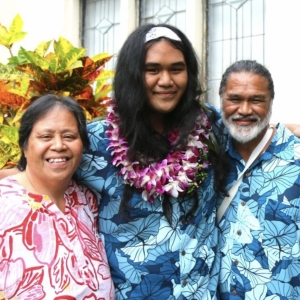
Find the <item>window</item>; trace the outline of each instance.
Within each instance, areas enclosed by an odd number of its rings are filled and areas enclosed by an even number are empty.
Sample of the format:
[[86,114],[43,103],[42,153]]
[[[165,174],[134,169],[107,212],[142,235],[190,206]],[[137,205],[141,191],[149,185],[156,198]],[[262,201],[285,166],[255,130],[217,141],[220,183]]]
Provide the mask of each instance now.
[[265,0],[208,0],[208,30],[207,37],[208,41],[207,54],[207,76],[208,102],[218,107],[219,103],[218,89],[222,75],[227,67],[237,60],[246,59],[253,59],[263,64],[265,63],[264,53],[265,45]]
[[185,32],[186,18],[186,0],[163,0],[165,1],[159,0],[151,0],[153,1],[145,0],[140,0],[140,24],[151,23],[157,24],[162,23],[169,24],[178,27],[181,31]]
[[[83,41],[83,45],[87,50],[87,55],[92,57],[96,54],[104,52],[115,54],[118,52],[118,35],[120,24],[120,0],[85,0],[84,5],[84,12]],[[114,64],[114,59],[112,59],[107,65],[108,70],[112,68]]]
[[[186,0],[143,0],[139,1],[133,0],[84,0],[83,14],[84,18],[83,25],[83,45],[87,50],[87,55],[92,56],[99,53],[106,52],[116,55],[109,63],[105,66],[111,70],[114,66],[117,58],[117,54],[125,38],[134,28],[129,24],[128,20],[134,20],[135,28],[138,24],[153,23],[166,23],[176,26],[185,32],[186,23],[185,18],[186,10],[185,12]],[[133,6],[133,9],[128,8]],[[126,16],[123,14],[130,14]]]

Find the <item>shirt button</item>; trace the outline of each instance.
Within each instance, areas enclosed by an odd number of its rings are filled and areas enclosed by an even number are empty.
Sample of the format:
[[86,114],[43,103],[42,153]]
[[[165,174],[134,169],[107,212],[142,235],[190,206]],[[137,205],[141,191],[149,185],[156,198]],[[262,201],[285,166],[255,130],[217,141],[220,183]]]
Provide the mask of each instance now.
[[237,261],[239,260],[235,260],[234,263],[236,266],[237,266],[239,262]]
[[236,289],[235,291],[234,289],[232,292],[233,295],[236,295],[237,293]]
[[245,206],[246,204],[245,200],[244,202],[243,200],[241,203],[242,206]]
[[187,285],[187,281],[185,280],[183,280],[182,285],[185,286]]
[[183,250],[181,253],[183,256],[187,253]]
[[244,175],[247,177],[248,177],[252,174],[249,172]]
[[240,236],[242,233],[241,229],[240,231],[239,229],[237,232],[237,236],[238,234]]

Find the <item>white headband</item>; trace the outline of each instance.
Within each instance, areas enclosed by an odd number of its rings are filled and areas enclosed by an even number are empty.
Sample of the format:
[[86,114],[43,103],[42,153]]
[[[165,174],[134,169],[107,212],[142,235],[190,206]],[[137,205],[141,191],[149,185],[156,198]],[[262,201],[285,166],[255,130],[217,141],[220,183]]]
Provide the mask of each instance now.
[[163,37],[170,38],[168,39],[179,41],[181,42],[181,40],[177,34],[175,33],[170,29],[166,27],[152,27],[148,32],[145,37],[145,43],[158,38]]

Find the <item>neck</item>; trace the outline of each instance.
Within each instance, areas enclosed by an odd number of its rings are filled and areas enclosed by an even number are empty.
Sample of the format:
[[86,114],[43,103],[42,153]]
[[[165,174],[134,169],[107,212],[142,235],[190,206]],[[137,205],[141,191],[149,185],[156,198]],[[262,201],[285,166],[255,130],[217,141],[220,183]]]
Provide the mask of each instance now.
[[[233,146],[237,153],[238,152],[239,153],[244,161],[247,162],[250,156],[254,150],[263,138],[266,132],[269,128],[270,127],[266,127],[257,137],[250,141],[245,143],[241,143],[235,140],[233,140]],[[273,130],[273,133],[271,137],[264,147],[262,151],[263,152],[269,145],[275,132],[275,130]]]
[[50,184],[48,180],[46,184],[43,184],[43,182],[44,181],[33,178],[30,173],[26,170],[24,171],[19,173],[15,175],[15,179],[28,191],[35,194],[42,195],[47,195],[57,206],[64,214],[65,208],[65,203],[64,194],[70,183],[66,184],[62,184],[61,182],[57,183],[57,182]]
[[150,121],[151,125],[155,131],[159,133],[163,133],[165,128],[164,123],[164,119],[163,115],[159,114],[154,114],[150,116]]

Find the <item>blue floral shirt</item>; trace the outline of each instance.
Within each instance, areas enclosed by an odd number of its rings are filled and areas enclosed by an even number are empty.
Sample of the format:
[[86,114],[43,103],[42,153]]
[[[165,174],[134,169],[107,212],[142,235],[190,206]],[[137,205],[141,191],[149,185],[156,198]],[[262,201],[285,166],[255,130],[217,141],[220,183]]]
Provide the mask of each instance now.
[[[292,300],[300,299],[300,215],[300,140],[282,125],[278,125],[277,131],[267,149],[252,165],[246,172],[237,192],[220,223],[221,234],[220,249],[222,255],[219,287],[222,299],[248,299],[263,300],[286,299]],[[228,152],[232,169],[227,181],[229,189],[245,166],[245,164],[239,154],[235,152],[229,139]]]
[[118,176],[118,169],[111,164],[111,156],[105,132],[106,126],[104,121],[99,121],[88,125],[91,147],[83,156],[82,162],[77,172],[77,176],[81,181],[100,193],[99,216],[99,226],[104,242],[116,292],[116,299],[128,299],[132,300],[151,299],[161,300],[168,299],[216,299],[216,289],[219,271],[219,261],[216,256],[218,240],[218,230],[216,226],[216,194],[213,188],[213,178],[211,170],[202,188],[198,190],[199,207],[190,220],[185,220],[186,213],[190,210],[193,203],[192,199],[176,198],[171,198],[173,212],[172,227],[167,221],[163,214],[162,204],[159,199],[155,199],[154,203],[143,201],[140,191],[135,191],[130,203],[133,208],[130,212],[131,216],[130,221],[119,214],[119,208],[123,193],[124,186],[123,179]]

